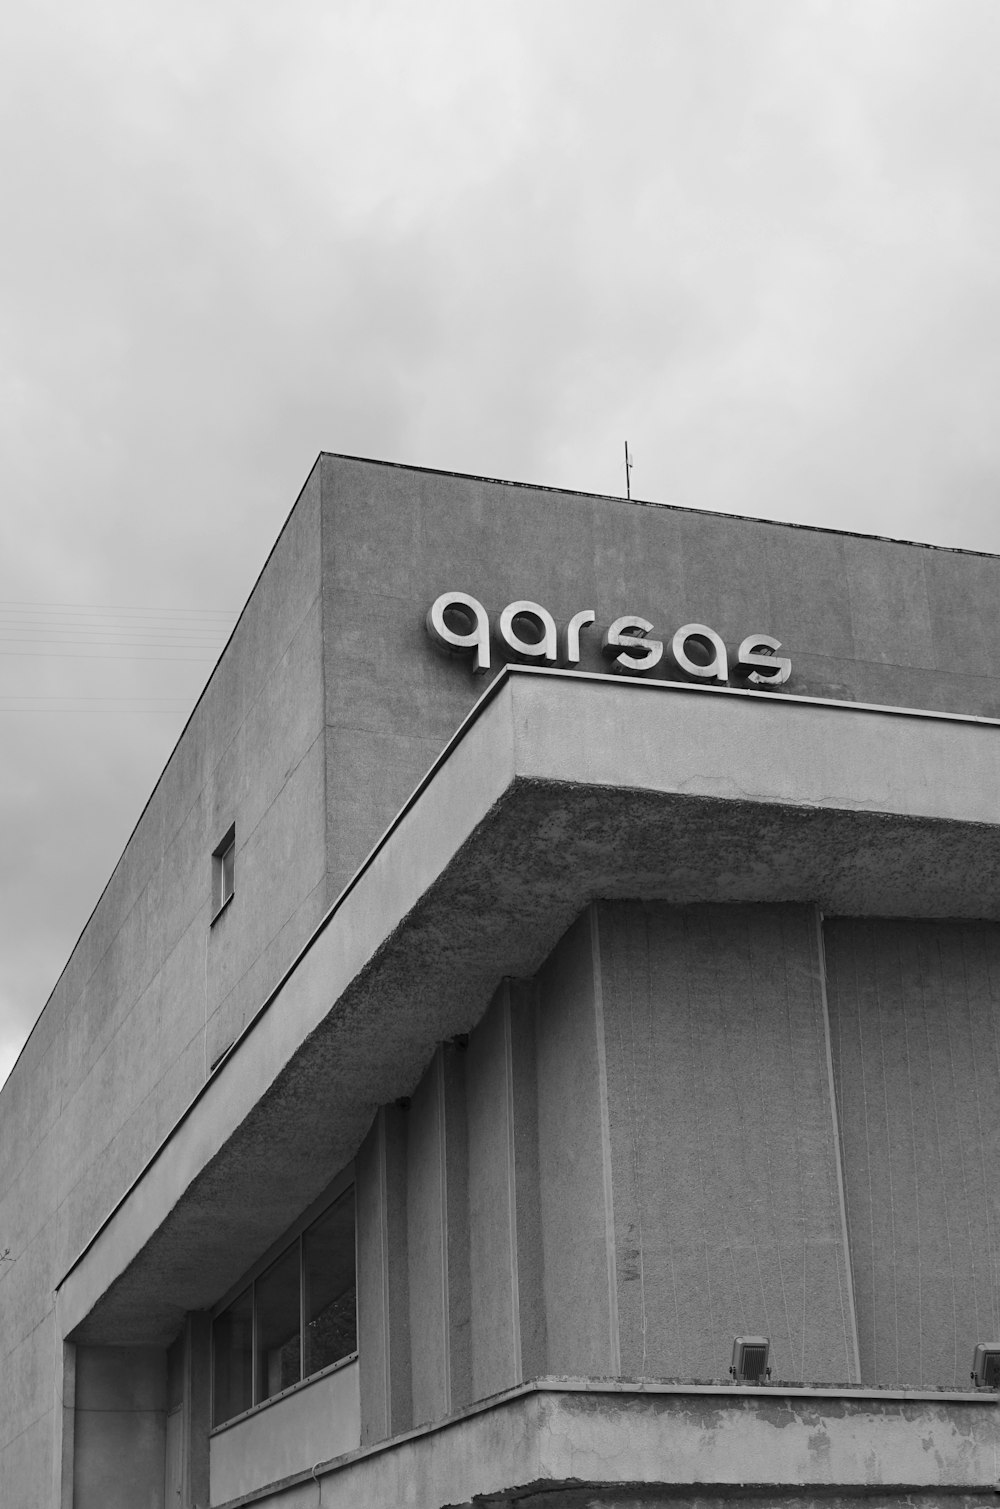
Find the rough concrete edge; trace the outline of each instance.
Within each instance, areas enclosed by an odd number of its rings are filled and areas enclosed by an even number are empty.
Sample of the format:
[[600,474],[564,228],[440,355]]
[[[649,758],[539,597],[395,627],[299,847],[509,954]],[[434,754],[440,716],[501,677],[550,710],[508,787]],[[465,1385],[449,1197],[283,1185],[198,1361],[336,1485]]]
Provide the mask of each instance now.
[[[1000,1405],[1000,1390],[875,1389],[781,1384],[743,1385],[721,1382],[691,1383],[669,1381],[545,1376],[515,1386],[467,1406],[444,1419],[424,1424],[380,1441],[330,1459],[219,1504],[212,1509],[231,1509],[265,1500],[276,1493],[328,1475],[416,1440],[453,1428],[469,1419],[531,1395],[579,1393],[728,1398],[734,1404],[750,1399],[791,1398],[847,1400],[861,1404],[922,1402],[983,1405],[994,1407]],[[688,1484],[670,1484],[672,1495],[687,1488],[703,1493],[719,1485],[733,1493],[746,1486],[757,1492],[788,1492],[789,1484],[754,1483],[745,1485],[692,1482]],[[1000,1484],[934,1486],[933,1493],[951,1496],[1000,1491]],[[931,1490],[927,1484],[877,1484],[878,1492],[929,1494]],[[860,1496],[876,1490],[850,1484],[852,1492]],[[838,1485],[823,1485],[828,1494],[836,1492]]]
[[997,553],[973,550],[965,547],[947,546],[904,538],[871,534],[828,526],[735,513],[683,504],[669,503],[573,488],[526,482],[453,470],[337,452],[321,451],[318,460],[344,461],[434,476],[438,476],[539,493],[625,504],[632,507],[647,508],[708,518],[718,518],[804,532],[812,532],[838,537],[898,545],[956,555],[995,560],[1000,558]]

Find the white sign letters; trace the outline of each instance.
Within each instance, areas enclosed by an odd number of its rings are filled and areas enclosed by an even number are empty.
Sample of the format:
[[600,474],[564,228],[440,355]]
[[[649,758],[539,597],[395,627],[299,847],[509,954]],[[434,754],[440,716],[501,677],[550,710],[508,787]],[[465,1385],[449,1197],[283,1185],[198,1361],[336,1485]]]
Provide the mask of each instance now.
[[[748,634],[732,652],[712,627],[692,622],[677,629],[668,642],[654,636],[654,625],[645,618],[625,614],[612,622],[603,633],[600,646],[614,672],[638,676],[657,670],[664,679],[685,679],[724,685],[734,681],[772,689],[789,680],[791,660],[778,654],[782,644],[769,634]],[[580,665],[580,633],[596,623],[594,609],[581,610],[561,626],[543,605],[526,599],[507,604],[496,622],[495,637],[504,659],[574,667]],[[426,625],[432,640],[449,653],[471,657],[473,670],[480,673],[489,672],[494,635],[486,609],[476,598],[453,590],[438,597],[427,614]]]

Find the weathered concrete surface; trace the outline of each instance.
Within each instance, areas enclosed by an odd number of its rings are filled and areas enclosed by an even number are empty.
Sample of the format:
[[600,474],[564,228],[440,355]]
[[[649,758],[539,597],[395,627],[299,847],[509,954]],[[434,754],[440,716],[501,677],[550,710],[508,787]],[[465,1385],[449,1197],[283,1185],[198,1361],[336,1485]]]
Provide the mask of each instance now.
[[[473,590],[494,613],[513,597],[536,597],[562,620],[586,605],[606,621],[630,609],[665,627],[706,619],[730,641],[758,627],[778,634],[794,657],[793,691],[994,715],[1000,711],[1000,628],[995,613],[1000,571],[998,559],[508,485],[325,456],[315,469],[206,690],[0,1099],[0,1231],[17,1261],[0,1269],[4,1375],[17,1381],[0,1396],[0,1479],[14,1502],[32,1503],[57,1478],[63,1383],[51,1296],[55,1283],[151,1156],[224,1049],[275,984],[348,874],[358,865],[482,689],[463,666],[433,652],[422,628],[428,603],[447,585]],[[897,860],[895,902],[904,910],[907,863],[918,880],[913,907],[935,902],[934,867],[944,857],[942,907],[984,906],[971,882],[959,887],[961,862],[914,828]],[[757,857],[777,888],[782,835],[748,809],[733,830],[732,890],[741,865],[764,890]],[[567,863],[600,856],[593,810],[574,803],[521,809],[556,845],[582,826]],[[235,815],[239,848],[237,901],[209,931],[209,853]],[[253,1251],[266,1244],[309,1182],[293,1172],[288,1194],[269,1189],[262,1211],[240,1228]],[[838,875],[837,849],[821,826],[811,831],[825,847],[815,872],[835,898],[871,873],[861,854]],[[650,841],[636,887],[664,883],[681,900],[685,878]],[[489,997],[505,953],[489,938],[491,952],[457,1019],[470,1020]],[[972,834],[966,853],[971,872],[994,887],[988,844]],[[280,1090],[272,1126],[261,1108],[267,1156],[281,1148]],[[420,1025],[400,1065],[415,1078],[427,1037]],[[538,961],[555,938],[527,928],[524,956]],[[889,832],[875,823],[852,834],[874,850]],[[236,1091],[221,1114],[237,1126],[248,1105]],[[646,830],[638,805],[621,812],[633,838]],[[584,634],[584,666],[600,670],[595,638]],[[321,1089],[326,1073],[319,1059],[300,1089]],[[186,1235],[188,1268],[202,1240],[195,1220]],[[346,1142],[322,1135],[321,1161]],[[541,845],[528,855],[544,873],[550,860]],[[208,1205],[201,1212],[208,1251],[214,1238]],[[563,887],[549,879],[554,894],[568,924]],[[187,1167],[192,1175],[215,1155],[211,1148]],[[805,889],[802,852],[789,860]],[[860,905],[871,911],[878,897],[862,890]],[[874,856],[885,876],[893,856]]]
[[[481,692],[481,681],[461,663],[430,649],[423,623],[429,607],[442,591],[456,588],[478,597],[494,619],[509,601],[538,600],[563,624],[579,609],[592,608],[604,626],[628,611],[650,619],[661,637],[692,621],[710,624],[730,645],[759,630],[778,636],[793,659],[792,691],[822,697],[1000,716],[1000,558],[778,524],[325,455],[318,465],[322,503],[329,869],[333,890],[351,874]],[[581,635],[582,670],[603,671],[599,634],[590,629]]]
[[503,976],[530,977],[590,898],[644,895],[673,900],[804,900],[835,910],[996,916],[1000,911],[1000,857],[991,823],[1000,805],[1000,740],[994,727],[751,697],[514,672],[465,733],[371,861],[265,1013],[61,1289],[62,1323],[86,1340],[168,1340],[185,1310],[203,1308],[238,1278],[248,1252],[263,1251],[358,1148],[377,1106],[411,1092],[438,1042],[471,1029]]
[[356,1361],[320,1376],[270,1405],[213,1433],[210,1443],[210,1492],[213,1505],[253,1491],[329,1454],[332,1449],[339,1454],[355,1450],[360,1442],[359,1369]]
[[157,1348],[78,1348],[76,1359],[75,1439],[72,1509],[164,1509],[163,1501],[167,1396],[167,1373],[165,1353]]
[[[66,1267],[141,1169],[201,1085],[214,1058],[227,1046],[303,944],[325,909],[324,781],[318,478],[312,479],[279,541],[220,662],[0,1096],[0,1247],[10,1247],[14,1261],[0,1265],[0,1358],[6,1385],[0,1392],[0,1500],[15,1507],[47,1504],[59,1488],[63,1401],[62,1350],[54,1331],[53,1290]],[[237,894],[212,928],[211,851],[235,819],[237,831]]]
[[[813,908],[789,905],[675,907],[649,901],[596,904],[593,910],[605,1031],[616,1242],[621,1372],[630,1377],[702,1379],[727,1375],[734,1335],[765,1334],[771,1341],[770,1363],[775,1380],[860,1383],[846,1223],[839,1188],[838,1141],[827,1050],[819,917]],[[957,1383],[949,1372],[933,1381]]]
[[[791,1393],[726,1389],[700,1390],[552,1379],[511,1392],[434,1429],[423,1430],[317,1470],[324,1509],[409,1505],[413,1509],[464,1509],[468,1506],[555,1505],[702,1504],[723,1496],[728,1504],[760,1501],[763,1489],[770,1503],[813,1501],[849,1503],[874,1491],[876,1502],[938,1502],[956,1493],[972,1504],[989,1504],[995,1483],[1000,1417],[995,1396],[965,1399]],[[274,1509],[316,1509],[316,1483],[311,1473],[256,1498]]]
[[832,918],[825,930],[830,1021],[864,1375],[867,1382],[884,1386],[966,1383],[975,1340],[1000,1337],[1000,935],[990,924]]

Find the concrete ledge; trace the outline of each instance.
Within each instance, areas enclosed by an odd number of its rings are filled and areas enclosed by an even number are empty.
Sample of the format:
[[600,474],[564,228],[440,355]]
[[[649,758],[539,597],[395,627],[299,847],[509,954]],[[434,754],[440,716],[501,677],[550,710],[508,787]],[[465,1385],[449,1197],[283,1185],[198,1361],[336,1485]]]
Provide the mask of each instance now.
[[853,1502],[876,1495],[913,1497],[966,1496],[970,1502],[992,1503],[1000,1430],[997,1395],[944,1393],[668,1385],[622,1381],[542,1379],[496,1397],[438,1425],[422,1428],[229,1503],[264,1503],[282,1509],[313,1509],[320,1480],[324,1509],[351,1509],[360,1504],[410,1504],[416,1509],[463,1509],[468,1506],[658,1503],[704,1502],[707,1493],[732,1500],[765,1490],[781,1501],[821,1495],[825,1502]]
[[1000,727],[986,721],[840,706],[787,697],[513,669],[497,680],[219,1069],[60,1284],[58,1305],[62,1334],[97,1344],[164,1344],[176,1333],[185,1311],[207,1308],[240,1277],[249,1256],[265,1251],[355,1152],[378,1105],[410,1093],[438,1041],[472,1029],[503,976],[531,976],[583,906],[596,897],[646,897],[680,901],[810,901],[830,912],[1000,918]]

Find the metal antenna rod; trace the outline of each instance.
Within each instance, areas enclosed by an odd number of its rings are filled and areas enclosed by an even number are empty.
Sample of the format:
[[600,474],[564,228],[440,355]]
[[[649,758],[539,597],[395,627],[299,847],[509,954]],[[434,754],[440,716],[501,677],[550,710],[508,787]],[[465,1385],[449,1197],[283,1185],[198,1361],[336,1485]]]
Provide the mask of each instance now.
[[631,496],[630,485],[630,475],[633,463],[629,450],[628,443],[626,439],[625,446],[626,493],[627,499],[629,501]]

